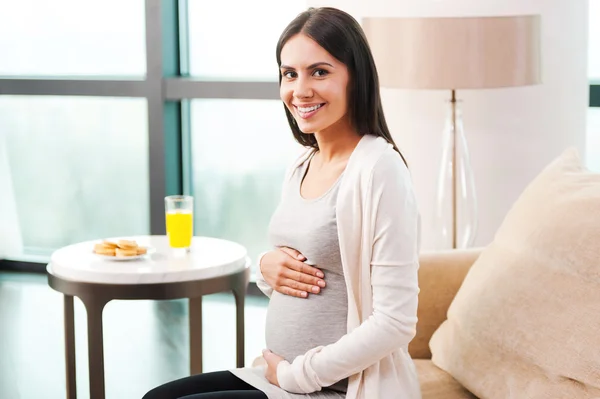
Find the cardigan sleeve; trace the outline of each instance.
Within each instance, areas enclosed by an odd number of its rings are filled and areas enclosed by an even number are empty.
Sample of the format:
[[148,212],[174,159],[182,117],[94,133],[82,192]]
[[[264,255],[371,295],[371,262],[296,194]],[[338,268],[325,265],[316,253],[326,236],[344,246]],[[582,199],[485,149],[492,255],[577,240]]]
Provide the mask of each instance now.
[[416,333],[418,292],[418,278],[419,214],[409,174],[398,154],[389,152],[382,156],[373,170],[371,190],[374,224],[371,265],[371,277],[373,312],[362,324],[333,344],[317,347],[298,357],[291,364],[284,360],[278,365],[277,374],[280,386],[287,391],[297,393],[312,393],[361,371],[376,363],[398,348],[407,347]]
[[257,286],[266,296],[270,298],[272,294],[273,290],[273,289],[265,280],[260,268],[260,264],[263,257],[268,251],[262,253],[258,256],[256,270],[256,284]]

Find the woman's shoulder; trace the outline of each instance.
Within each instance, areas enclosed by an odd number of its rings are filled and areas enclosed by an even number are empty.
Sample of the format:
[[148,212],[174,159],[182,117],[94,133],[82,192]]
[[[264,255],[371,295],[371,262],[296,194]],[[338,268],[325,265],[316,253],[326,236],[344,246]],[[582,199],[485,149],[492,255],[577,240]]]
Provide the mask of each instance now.
[[370,135],[365,135],[361,140],[350,159],[347,168],[348,174],[365,183],[371,181],[376,183],[388,181],[394,181],[410,179],[410,175],[406,166],[401,156],[388,141],[381,137]]
[[390,145],[380,155],[374,165],[373,170],[373,174],[377,174],[383,177],[390,174],[396,177],[401,177],[410,179],[410,174],[408,168],[399,152],[397,151]]
[[392,185],[402,189],[400,190],[413,193],[413,187],[412,178],[408,168],[399,153],[391,147],[383,152],[381,154],[373,167],[371,174],[372,185],[374,188],[379,187],[381,188]]
[[363,140],[364,144],[361,150],[360,162],[356,162],[361,165],[362,173],[366,173],[375,179],[380,180],[385,180],[410,179],[410,173],[400,153],[394,149],[394,146],[382,137],[372,136],[367,138],[367,140]]

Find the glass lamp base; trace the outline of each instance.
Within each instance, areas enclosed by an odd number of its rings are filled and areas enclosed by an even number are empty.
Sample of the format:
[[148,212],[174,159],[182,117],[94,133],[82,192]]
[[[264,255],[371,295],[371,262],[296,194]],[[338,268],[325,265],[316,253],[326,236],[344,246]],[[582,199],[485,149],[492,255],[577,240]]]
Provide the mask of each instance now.
[[477,205],[474,179],[470,163],[468,147],[464,133],[461,109],[455,97],[456,92],[452,91],[452,98],[449,102],[445,126],[443,134],[442,155],[437,185],[435,213],[434,218],[434,248],[440,250],[458,248],[467,248],[473,245],[477,229]]

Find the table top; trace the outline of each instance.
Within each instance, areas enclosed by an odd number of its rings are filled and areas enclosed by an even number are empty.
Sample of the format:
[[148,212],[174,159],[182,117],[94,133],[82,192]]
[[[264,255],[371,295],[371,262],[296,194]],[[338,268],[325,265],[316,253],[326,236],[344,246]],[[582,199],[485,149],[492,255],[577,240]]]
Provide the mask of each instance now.
[[134,236],[132,237],[113,237],[107,239],[115,240],[123,239],[134,240],[140,245],[155,248],[155,252],[138,259],[111,260],[93,253],[94,244],[103,240],[88,241],[61,248],[54,252],[47,267],[48,272],[56,276],[74,281],[109,284],[145,284],[190,281],[214,278],[239,272],[245,268],[248,260],[246,249],[241,245],[227,240],[205,237],[193,237],[191,249],[187,253],[183,250],[175,250],[170,247],[166,236]]

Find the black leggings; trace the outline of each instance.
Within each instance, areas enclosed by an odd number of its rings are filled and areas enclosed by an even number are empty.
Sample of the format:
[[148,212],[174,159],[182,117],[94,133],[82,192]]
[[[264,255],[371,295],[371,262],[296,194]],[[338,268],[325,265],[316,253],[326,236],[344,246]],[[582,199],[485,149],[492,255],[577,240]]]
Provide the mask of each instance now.
[[142,399],[268,399],[264,393],[243,381],[228,371],[215,372],[195,375],[187,377],[164,384],[155,388],[146,394]]

